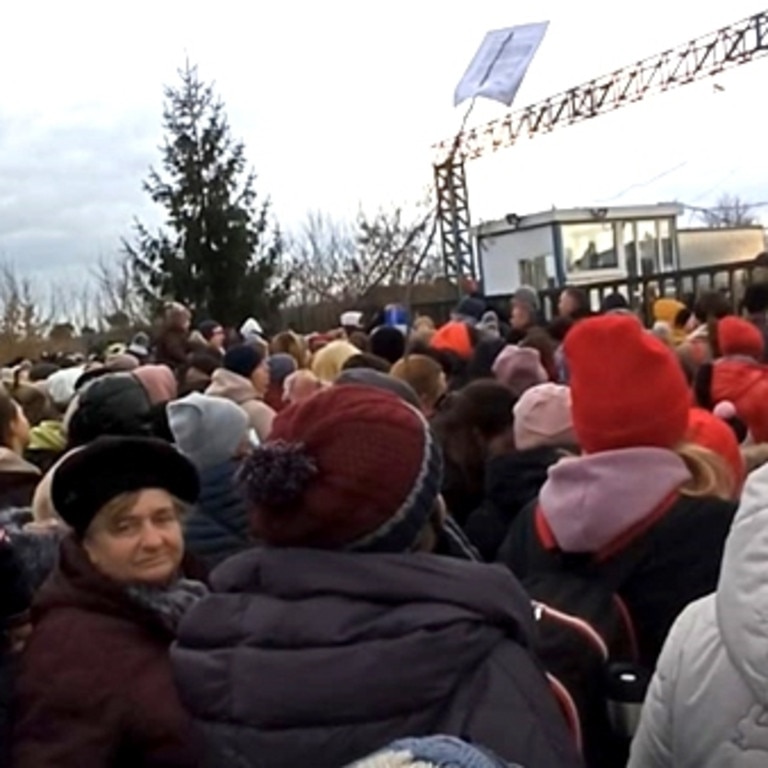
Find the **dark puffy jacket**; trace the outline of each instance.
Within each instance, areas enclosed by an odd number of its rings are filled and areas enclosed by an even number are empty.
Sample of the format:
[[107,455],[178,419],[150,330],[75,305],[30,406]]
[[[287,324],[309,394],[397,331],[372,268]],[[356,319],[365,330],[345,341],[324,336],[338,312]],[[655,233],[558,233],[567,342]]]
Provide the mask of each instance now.
[[207,734],[206,766],[258,766],[262,768],[300,768],[310,762],[316,768],[340,768],[398,738],[438,733],[461,736],[491,749],[504,759],[537,768],[566,768],[580,764],[564,721],[543,674],[527,650],[535,629],[527,597],[507,569],[427,554],[361,554],[281,549],[253,550],[229,559],[213,574],[215,592],[198,603],[184,618],[171,653],[177,684],[184,702]]
[[437,538],[434,554],[477,562],[482,560],[480,554],[451,515],[447,514]]
[[188,550],[204,561],[210,570],[229,556],[236,554],[253,545],[248,533],[248,521],[245,501],[235,478],[239,462],[232,460],[200,472],[201,494],[196,508],[190,513],[185,522],[185,540]]
[[485,475],[485,498],[481,505],[470,515],[465,526],[465,531],[469,539],[486,561],[492,561],[506,538],[509,528],[520,512],[536,499],[547,477],[548,469],[562,457],[562,452],[550,446],[492,457],[486,464]]
[[69,446],[73,447],[86,444],[103,435],[118,436],[152,436],[154,432],[154,416],[148,394],[138,379],[129,373],[116,373],[101,377],[88,384],[78,395],[78,405],[71,418],[67,429]]

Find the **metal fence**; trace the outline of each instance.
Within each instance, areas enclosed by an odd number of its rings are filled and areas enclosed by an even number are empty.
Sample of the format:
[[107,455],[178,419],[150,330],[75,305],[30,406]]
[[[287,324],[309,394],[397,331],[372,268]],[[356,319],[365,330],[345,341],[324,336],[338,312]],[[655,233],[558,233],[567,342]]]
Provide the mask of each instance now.
[[[597,311],[606,297],[611,294],[619,293],[626,299],[630,307],[644,318],[649,325],[652,321],[652,304],[659,298],[675,298],[690,306],[697,295],[714,290],[722,292],[729,300],[735,313],[740,311],[746,285],[756,280],[768,281],[768,269],[750,260],[745,261],[681,270],[669,273],[625,278],[577,286],[587,294],[592,308]],[[430,316],[438,323],[446,322],[457,302],[441,302],[414,304],[412,308],[414,315],[421,314]],[[555,288],[538,291],[545,319],[551,319],[557,315],[557,303],[563,288]],[[487,298],[489,309],[494,309],[503,317],[508,317],[511,295]]]

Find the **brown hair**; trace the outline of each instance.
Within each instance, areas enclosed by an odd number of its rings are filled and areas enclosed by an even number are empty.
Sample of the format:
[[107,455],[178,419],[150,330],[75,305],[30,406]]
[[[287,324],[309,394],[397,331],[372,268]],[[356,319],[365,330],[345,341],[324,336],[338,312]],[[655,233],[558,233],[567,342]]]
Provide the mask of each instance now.
[[10,391],[10,395],[22,409],[31,427],[38,425],[45,420],[58,418],[49,397],[37,386],[22,383],[14,385]]
[[353,331],[349,336],[349,342],[362,351],[360,352],[366,353],[370,352],[370,339],[363,331]]
[[282,353],[290,355],[294,358],[299,369],[308,368],[309,356],[307,346],[303,339],[291,331],[283,331],[275,336],[271,341],[269,350],[271,354],[278,354]]
[[443,375],[443,370],[439,363],[429,356],[418,354],[412,354],[405,357],[395,363],[390,372],[392,376],[408,383],[420,398],[428,404],[434,406],[443,393],[440,386]]
[[6,391],[0,391],[0,444],[5,447],[11,448],[13,425],[18,417],[20,407],[12,397]]
[[542,365],[551,379],[555,379],[557,375],[557,368],[555,359],[555,355],[558,345],[545,329],[538,327],[534,327],[529,330],[518,346],[536,349],[539,353]]
[[482,490],[485,462],[488,456],[491,441],[510,431],[513,425],[513,408],[517,400],[511,390],[501,383],[491,380],[478,380],[469,384],[461,390],[450,394],[433,422],[434,427],[443,448],[447,460],[455,465],[463,476],[466,486],[474,492]]
[[705,324],[707,328],[707,338],[711,352],[712,359],[718,359],[721,355],[718,336],[718,321],[731,314],[731,308],[725,295],[719,291],[710,291],[701,295],[694,304],[693,313],[697,321],[701,324]]
[[362,352],[352,356],[345,361],[342,367],[342,371],[354,369],[368,369],[377,371],[381,373],[389,374],[391,366],[388,361],[376,355],[369,353]]

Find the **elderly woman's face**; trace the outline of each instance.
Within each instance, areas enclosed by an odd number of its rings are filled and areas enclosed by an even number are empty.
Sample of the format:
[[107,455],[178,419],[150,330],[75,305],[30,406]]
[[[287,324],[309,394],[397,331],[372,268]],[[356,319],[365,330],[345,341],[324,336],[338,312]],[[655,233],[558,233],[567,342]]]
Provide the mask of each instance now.
[[171,581],[179,570],[184,552],[180,506],[165,490],[147,489],[134,494],[126,494],[111,501],[97,514],[86,533],[84,546],[93,565],[103,574],[120,583],[137,583],[164,585]]

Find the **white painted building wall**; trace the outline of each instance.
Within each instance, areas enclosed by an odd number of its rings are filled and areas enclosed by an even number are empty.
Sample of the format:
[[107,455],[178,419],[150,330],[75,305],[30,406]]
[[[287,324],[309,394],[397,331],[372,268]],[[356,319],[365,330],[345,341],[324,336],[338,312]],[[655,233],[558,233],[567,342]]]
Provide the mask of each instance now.
[[[531,280],[530,276],[521,275],[521,262],[527,262],[539,265],[541,273],[552,279],[556,278],[552,226],[546,225],[529,229],[507,232],[486,236],[478,240],[478,257],[483,285],[487,296],[510,295],[521,285]],[[535,288],[543,288],[547,285],[534,285]]]

